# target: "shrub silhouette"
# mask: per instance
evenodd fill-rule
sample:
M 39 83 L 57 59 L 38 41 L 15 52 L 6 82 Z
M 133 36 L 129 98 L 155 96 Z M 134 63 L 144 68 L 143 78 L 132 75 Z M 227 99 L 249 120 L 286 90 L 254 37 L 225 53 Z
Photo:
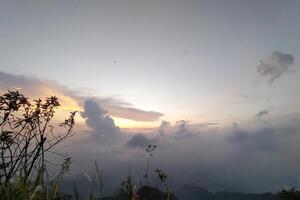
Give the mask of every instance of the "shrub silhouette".
M 282 200 L 300 200 L 300 192 L 296 190 L 294 189 L 296 188 L 291 188 L 290 190 L 286 190 L 284 189 L 280 192 L 279 193 L 279 198 Z
M 38 99 L 31 102 L 22 94 L 17 91 L 9 91 L 0 97 L 0 183 L 1 189 L 0 196 L 6 195 L 8 190 L 13 191 L 26 191 L 31 190 L 35 195 L 32 199 L 42 190 L 44 195 L 48 195 L 48 191 L 45 179 L 50 177 L 45 177 L 47 174 L 46 161 L 46 153 L 50 152 L 58 144 L 68 137 L 72 135 L 72 131 L 75 124 L 74 116 L 76 112 L 72 112 L 69 117 L 59 124 L 60 128 L 55 132 L 52 123 L 55 111 L 60 105 L 58 99 L 54 96 L 48 97 L 44 100 Z M 66 158 L 61 170 L 57 177 L 52 182 L 54 192 L 50 195 L 53 200 L 59 191 L 59 184 L 64 174 L 69 168 L 71 162 L 70 158 Z M 35 177 L 33 182 L 29 180 Z M 13 197 L 11 199 L 17 199 Z

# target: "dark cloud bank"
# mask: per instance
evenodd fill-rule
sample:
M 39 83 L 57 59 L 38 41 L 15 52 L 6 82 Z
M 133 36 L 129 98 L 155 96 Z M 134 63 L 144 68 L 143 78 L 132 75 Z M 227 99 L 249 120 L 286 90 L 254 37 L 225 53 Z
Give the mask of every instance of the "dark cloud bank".
M 132 171 L 138 182 L 141 178 L 145 168 L 145 147 L 149 144 L 157 144 L 158 148 L 153 157 L 152 168 L 158 167 L 167 171 L 171 178 L 171 185 L 191 183 L 206 187 L 212 190 L 226 190 L 248 192 L 255 192 L 276 191 L 287 186 L 300 186 L 300 159 L 298 155 L 300 150 L 300 115 L 288 115 L 275 118 L 269 121 L 256 120 L 244 126 L 234 123 L 231 127 L 214 129 L 215 123 L 205 125 L 206 129 L 195 131 L 192 125 L 182 119 L 174 125 L 164 121 L 153 133 L 138 133 L 133 135 L 122 132 L 114 123 L 97 102 L 89 100 L 85 102 L 85 111 L 81 114 L 87 119 L 86 123 L 91 129 L 90 133 L 83 134 L 73 141 L 71 145 L 61 150 L 69 153 L 73 158 L 74 162 L 72 167 L 73 173 L 87 172 L 93 174 L 93 161 L 97 160 L 111 183 L 118 185 L 121 178 L 128 174 L 128 162 L 131 161 Z M 212 127 L 207 129 L 207 125 Z

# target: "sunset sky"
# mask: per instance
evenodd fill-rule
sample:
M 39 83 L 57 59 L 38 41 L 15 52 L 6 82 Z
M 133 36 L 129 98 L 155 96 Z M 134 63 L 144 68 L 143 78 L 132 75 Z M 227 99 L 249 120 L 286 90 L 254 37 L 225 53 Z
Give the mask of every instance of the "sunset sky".
M 109 0 L 88 1 L 78 0 L 52 1 L 28 0 L 24 1 L 0 0 L 0 88 L 1 94 L 8 90 L 16 89 L 33 98 L 57 95 L 62 103 L 62 110 L 57 113 L 62 118 L 68 111 L 77 110 L 81 112 L 78 116 L 78 123 L 97 131 L 100 125 L 93 126 L 84 121 L 96 116 L 89 109 L 99 110 L 96 119 L 107 116 L 103 130 L 109 130 L 110 119 L 125 132 L 147 133 L 162 126 L 164 120 L 168 125 L 170 134 L 174 129 L 197 131 L 228 132 L 232 128 L 253 128 L 255 136 L 260 127 L 271 126 L 275 131 L 284 129 L 275 127 L 289 122 L 299 134 L 300 114 L 300 76 L 299 69 L 300 47 L 300 0 L 143 0 Z M 219 147 L 212 151 L 212 157 L 229 158 L 214 151 L 230 153 Z M 263 138 L 249 136 L 251 142 L 259 141 L 252 148 L 261 147 Z M 218 140 L 210 138 L 203 146 L 211 144 L 220 146 Z M 296 150 L 292 148 L 283 152 L 292 158 Z M 240 141 L 241 138 L 229 137 L 228 141 Z M 282 153 L 278 158 L 274 163 L 282 161 Z M 285 179 L 281 179 L 274 183 L 283 184 Z M 251 165 L 245 167 L 241 166 L 241 172 Z M 300 177 L 294 182 L 300 184 Z M 263 179 L 269 181 L 271 175 Z M 266 156 L 257 152 L 255 155 Z M 221 164 L 212 162 L 213 166 Z M 285 146 L 291 146 L 287 141 Z M 224 178 L 224 183 L 230 179 Z M 242 150 L 231 150 L 237 152 Z M 295 166 L 290 167 L 296 170 Z
M 222 124 L 251 118 L 259 111 L 271 106 L 276 108 L 273 114 L 286 114 L 295 110 L 295 105 L 300 99 L 298 87 L 300 78 L 298 73 L 284 73 L 271 84 L 265 84 L 257 70 L 260 60 L 267 58 L 272 52 L 277 51 L 299 57 L 300 30 L 299 25 L 299 2 L 291 0 L 287 1 L 242 1 L 238 0 L 220 1 L 123 1 L 21 1 L 2 1 L 0 9 L 1 27 L 0 68 L 4 72 L 54 81 L 75 91 L 81 91 L 93 96 L 116 97 L 142 110 L 156 111 L 165 115 L 159 119 L 171 121 L 183 119 L 196 123 L 219 120 Z M 288 71 L 295 71 L 292 65 Z M 139 124 L 132 122 L 131 126 Z M 158 122 L 150 122 L 154 125 Z

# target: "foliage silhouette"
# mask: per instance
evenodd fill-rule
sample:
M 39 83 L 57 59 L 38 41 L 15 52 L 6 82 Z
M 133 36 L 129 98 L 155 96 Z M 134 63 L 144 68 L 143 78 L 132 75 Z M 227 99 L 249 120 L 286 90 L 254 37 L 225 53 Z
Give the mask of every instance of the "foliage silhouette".
M 51 179 L 47 172 L 46 157 L 46 153 L 51 153 L 54 147 L 61 142 L 72 135 L 72 131 L 75 124 L 75 116 L 76 112 L 72 112 L 69 117 L 59 124 L 59 129 L 54 132 L 53 118 L 56 110 L 60 105 L 57 97 L 53 96 L 45 98 L 45 100 L 38 99 L 31 102 L 22 94 L 17 91 L 9 91 L 0 97 L 0 173 L 0 181 L 1 191 L 0 196 L 9 194 L 6 191 L 18 191 L 25 194 L 25 191 L 32 191 L 35 196 L 42 191 L 42 197 L 48 197 L 51 199 L 55 199 L 59 191 L 61 179 L 68 170 L 71 162 L 71 158 L 66 158 L 64 163 L 62 164 L 60 173 L 51 182 L 45 181 Z M 49 184 L 52 184 L 52 193 L 48 194 Z M 32 181 L 34 179 L 34 185 Z
M 296 190 L 294 189 L 296 188 L 292 188 L 289 190 L 287 190 L 283 189 L 280 193 L 279 191 L 279 196 L 281 200 L 300 200 L 300 192 Z

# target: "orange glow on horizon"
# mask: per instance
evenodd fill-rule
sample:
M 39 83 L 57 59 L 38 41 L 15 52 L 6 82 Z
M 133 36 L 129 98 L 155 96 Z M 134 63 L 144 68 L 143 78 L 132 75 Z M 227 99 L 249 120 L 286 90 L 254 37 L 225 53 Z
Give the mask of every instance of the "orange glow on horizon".
M 115 124 L 121 128 L 153 128 L 159 126 L 160 122 L 159 121 L 149 122 L 144 122 L 136 121 L 128 119 L 120 118 L 116 117 L 112 117 L 114 120 Z
M 32 100 L 40 98 L 43 99 L 46 97 L 55 96 L 57 97 L 60 104 L 60 106 L 56 111 L 55 119 L 58 121 L 62 121 L 68 117 L 70 113 L 74 111 L 83 112 L 84 110 L 77 102 L 76 100 L 69 96 L 65 94 L 61 91 L 58 89 L 53 88 L 45 86 L 41 85 L 43 86 L 38 86 L 38 90 L 33 93 L 29 93 L 28 97 Z M 147 128 L 145 129 L 158 127 L 160 124 L 160 120 L 147 122 L 148 121 L 137 121 L 129 119 L 122 118 L 110 116 L 111 117 L 112 117 L 115 123 L 115 125 L 122 129 L 140 129 Z M 79 112 L 76 116 L 76 123 L 81 125 L 79 126 L 86 126 L 85 123 L 85 119 L 80 116 Z M 14 89 L 18 89 L 18 90 L 22 91 L 22 87 L 14 87 Z

